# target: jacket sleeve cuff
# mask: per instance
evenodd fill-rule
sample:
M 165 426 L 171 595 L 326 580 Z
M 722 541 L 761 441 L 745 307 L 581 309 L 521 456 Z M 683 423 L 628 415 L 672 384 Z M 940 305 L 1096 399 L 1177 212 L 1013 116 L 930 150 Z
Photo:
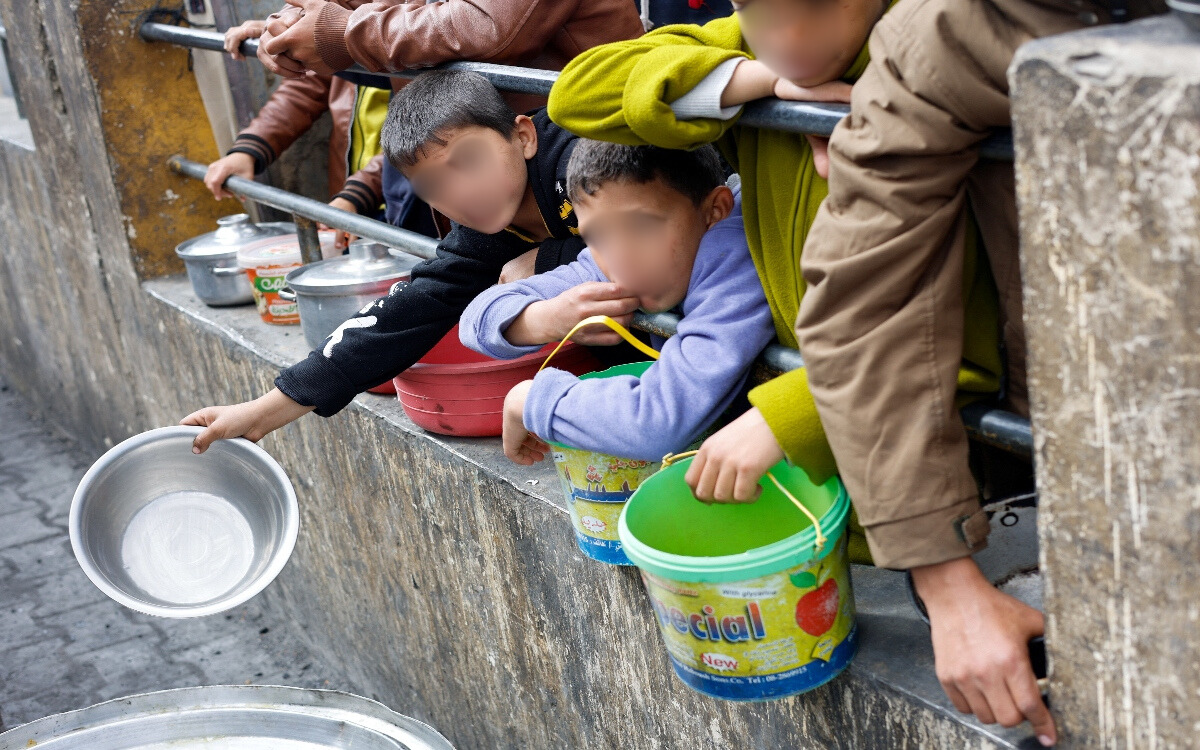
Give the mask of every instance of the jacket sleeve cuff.
M 690 91 L 670 103 L 671 109 L 677 120 L 686 120 L 704 118 L 728 120 L 740 113 L 742 106 L 738 105 L 723 108 L 720 104 L 721 97 L 733 76 L 735 69 L 746 59 L 738 57 L 724 61 L 703 79 Z
M 544 440 L 561 443 L 553 428 L 556 407 L 558 403 L 579 380 L 575 375 L 548 366 L 535 375 L 534 383 L 528 394 L 523 412 L 523 421 L 526 429 Z
M 758 409 L 790 462 L 804 469 L 814 483 L 822 484 L 837 472 L 837 467 L 809 389 L 806 370 L 802 368 L 786 373 L 752 389 L 748 395 L 750 403 Z
M 351 12 L 334 2 L 326 2 L 319 13 L 315 29 L 315 44 L 318 54 L 323 62 L 334 71 L 340 71 L 352 66 L 355 60 L 350 56 L 345 40 L 345 34 Z
M 465 346 L 492 358 L 505 360 L 512 359 L 541 350 L 542 345 L 517 346 L 509 342 L 505 336 L 505 330 L 538 298 L 517 294 L 493 294 L 490 302 L 477 306 L 473 303 L 460 319 L 460 340 Z M 493 287 L 494 291 L 503 287 Z
M 326 360 L 319 351 L 314 351 L 305 359 L 282 371 L 273 384 L 287 396 L 301 405 L 315 407 L 315 413 L 322 417 L 330 417 L 340 411 L 354 399 L 358 392 L 356 387 L 333 365 Z
M 277 157 L 275 150 L 264 138 L 248 133 L 241 133 L 237 137 L 227 154 L 242 153 L 249 155 L 255 160 L 255 174 L 261 174 Z
M 980 506 L 977 498 L 971 497 L 935 511 L 901 520 L 865 526 L 866 536 L 876 567 L 904 570 L 919 566 L 936 564 L 971 555 L 987 547 L 988 521 Z
M 355 206 L 355 210 L 359 215 L 371 217 L 377 213 L 382 200 L 379 196 L 373 194 L 369 187 L 360 181 L 349 179 L 341 190 L 333 198 L 341 198 L 348 201 Z

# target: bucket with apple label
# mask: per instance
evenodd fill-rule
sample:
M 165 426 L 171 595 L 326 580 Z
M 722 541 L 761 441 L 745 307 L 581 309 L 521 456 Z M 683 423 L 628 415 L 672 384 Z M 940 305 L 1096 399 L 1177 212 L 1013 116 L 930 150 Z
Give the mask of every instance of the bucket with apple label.
M 758 701 L 780 698 L 811 690 L 831 680 L 846 668 L 857 650 L 857 635 L 845 531 L 851 503 L 838 477 L 814 486 L 802 469 L 780 462 L 767 473 L 759 500 L 746 504 L 704 504 L 695 499 L 683 478 L 690 460 L 667 456 L 660 471 L 646 480 L 626 503 L 618 523 L 623 552 L 639 567 L 673 670 L 686 685 L 708 696 L 737 701 Z

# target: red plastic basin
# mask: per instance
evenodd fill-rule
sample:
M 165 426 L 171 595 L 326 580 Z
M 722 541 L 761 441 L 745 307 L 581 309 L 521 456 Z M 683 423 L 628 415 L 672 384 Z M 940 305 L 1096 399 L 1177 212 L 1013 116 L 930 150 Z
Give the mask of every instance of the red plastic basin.
M 499 436 L 502 430 L 502 413 L 504 398 L 512 387 L 525 380 L 532 379 L 555 344 L 549 344 L 538 352 L 510 360 L 496 360 L 464 347 L 459 340 L 459 330 L 457 324 L 426 356 L 393 380 L 398 398 L 407 415 L 422 428 L 435 433 L 458 436 Z M 578 375 L 599 369 L 602 365 L 583 347 L 568 342 L 552 360 L 552 366 Z

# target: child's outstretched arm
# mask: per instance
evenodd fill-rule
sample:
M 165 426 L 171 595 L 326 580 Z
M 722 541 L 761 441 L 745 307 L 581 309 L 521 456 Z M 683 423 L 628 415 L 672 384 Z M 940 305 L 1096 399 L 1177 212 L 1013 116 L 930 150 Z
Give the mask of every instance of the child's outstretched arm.
M 193 453 L 202 454 L 215 440 L 243 437 L 253 442 L 259 441 L 267 434 L 286 425 L 311 411 L 313 407 L 300 405 L 276 388 L 258 399 L 234 405 L 203 408 L 185 417 L 179 424 L 206 427 L 193 441 Z
M 523 280 L 497 286 L 479 295 L 467 308 L 460 321 L 460 340 L 465 346 L 493 358 L 509 359 L 533 352 L 545 344 L 563 339 L 578 322 L 593 315 L 607 315 L 627 325 L 639 301 L 606 279 L 586 249 L 575 262 Z M 607 328 L 590 326 L 577 333 L 573 340 L 587 345 L 616 345 L 621 339 Z

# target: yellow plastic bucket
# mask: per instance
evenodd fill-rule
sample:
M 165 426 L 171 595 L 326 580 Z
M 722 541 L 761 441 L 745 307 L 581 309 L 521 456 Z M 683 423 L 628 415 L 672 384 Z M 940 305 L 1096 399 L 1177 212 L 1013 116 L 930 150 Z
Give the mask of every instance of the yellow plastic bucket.
M 625 503 L 645 480 L 659 469 L 660 463 L 608 455 L 551 442 L 552 455 L 567 502 L 577 542 L 582 552 L 593 559 L 614 565 L 632 565 L 621 549 L 617 528 L 619 519 Z M 595 324 L 605 325 L 652 360 L 657 360 L 659 353 L 639 340 L 620 324 L 608 316 L 591 316 L 578 323 L 546 358 L 539 369 L 546 367 L 552 357 L 583 327 Z M 603 371 L 581 375 L 580 380 L 629 375 L 639 378 L 654 362 L 650 361 L 616 366 Z
M 848 563 L 846 526 L 851 504 L 838 478 L 814 486 L 802 470 L 780 462 L 764 480 L 761 499 L 749 504 L 705 504 L 696 500 L 684 480 L 689 459 L 671 463 L 645 481 L 627 502 L 617 525 L 623 552 L 640 570 L 674 671 L 686 685 L 708 696 L 737 701 L 762 701 L 809 691 L 833 679 L 849 664 L 857 649 L 855 610 Z
M 646 479 L 658 471 L 661 463 L 613 456 L 575 448 L 558 443 L 550 443 L 554 462 L 567 503 L 577 543 L 584 554 L 593 559 L 614 565 L 633 565 L 622 550 L 618 534 L 618 520 L 625 504 Z M 581 380 L 626 375 L 640 376 L 653 363 L 643 362 L 617 366 L 603 371 L 581 375 Z

